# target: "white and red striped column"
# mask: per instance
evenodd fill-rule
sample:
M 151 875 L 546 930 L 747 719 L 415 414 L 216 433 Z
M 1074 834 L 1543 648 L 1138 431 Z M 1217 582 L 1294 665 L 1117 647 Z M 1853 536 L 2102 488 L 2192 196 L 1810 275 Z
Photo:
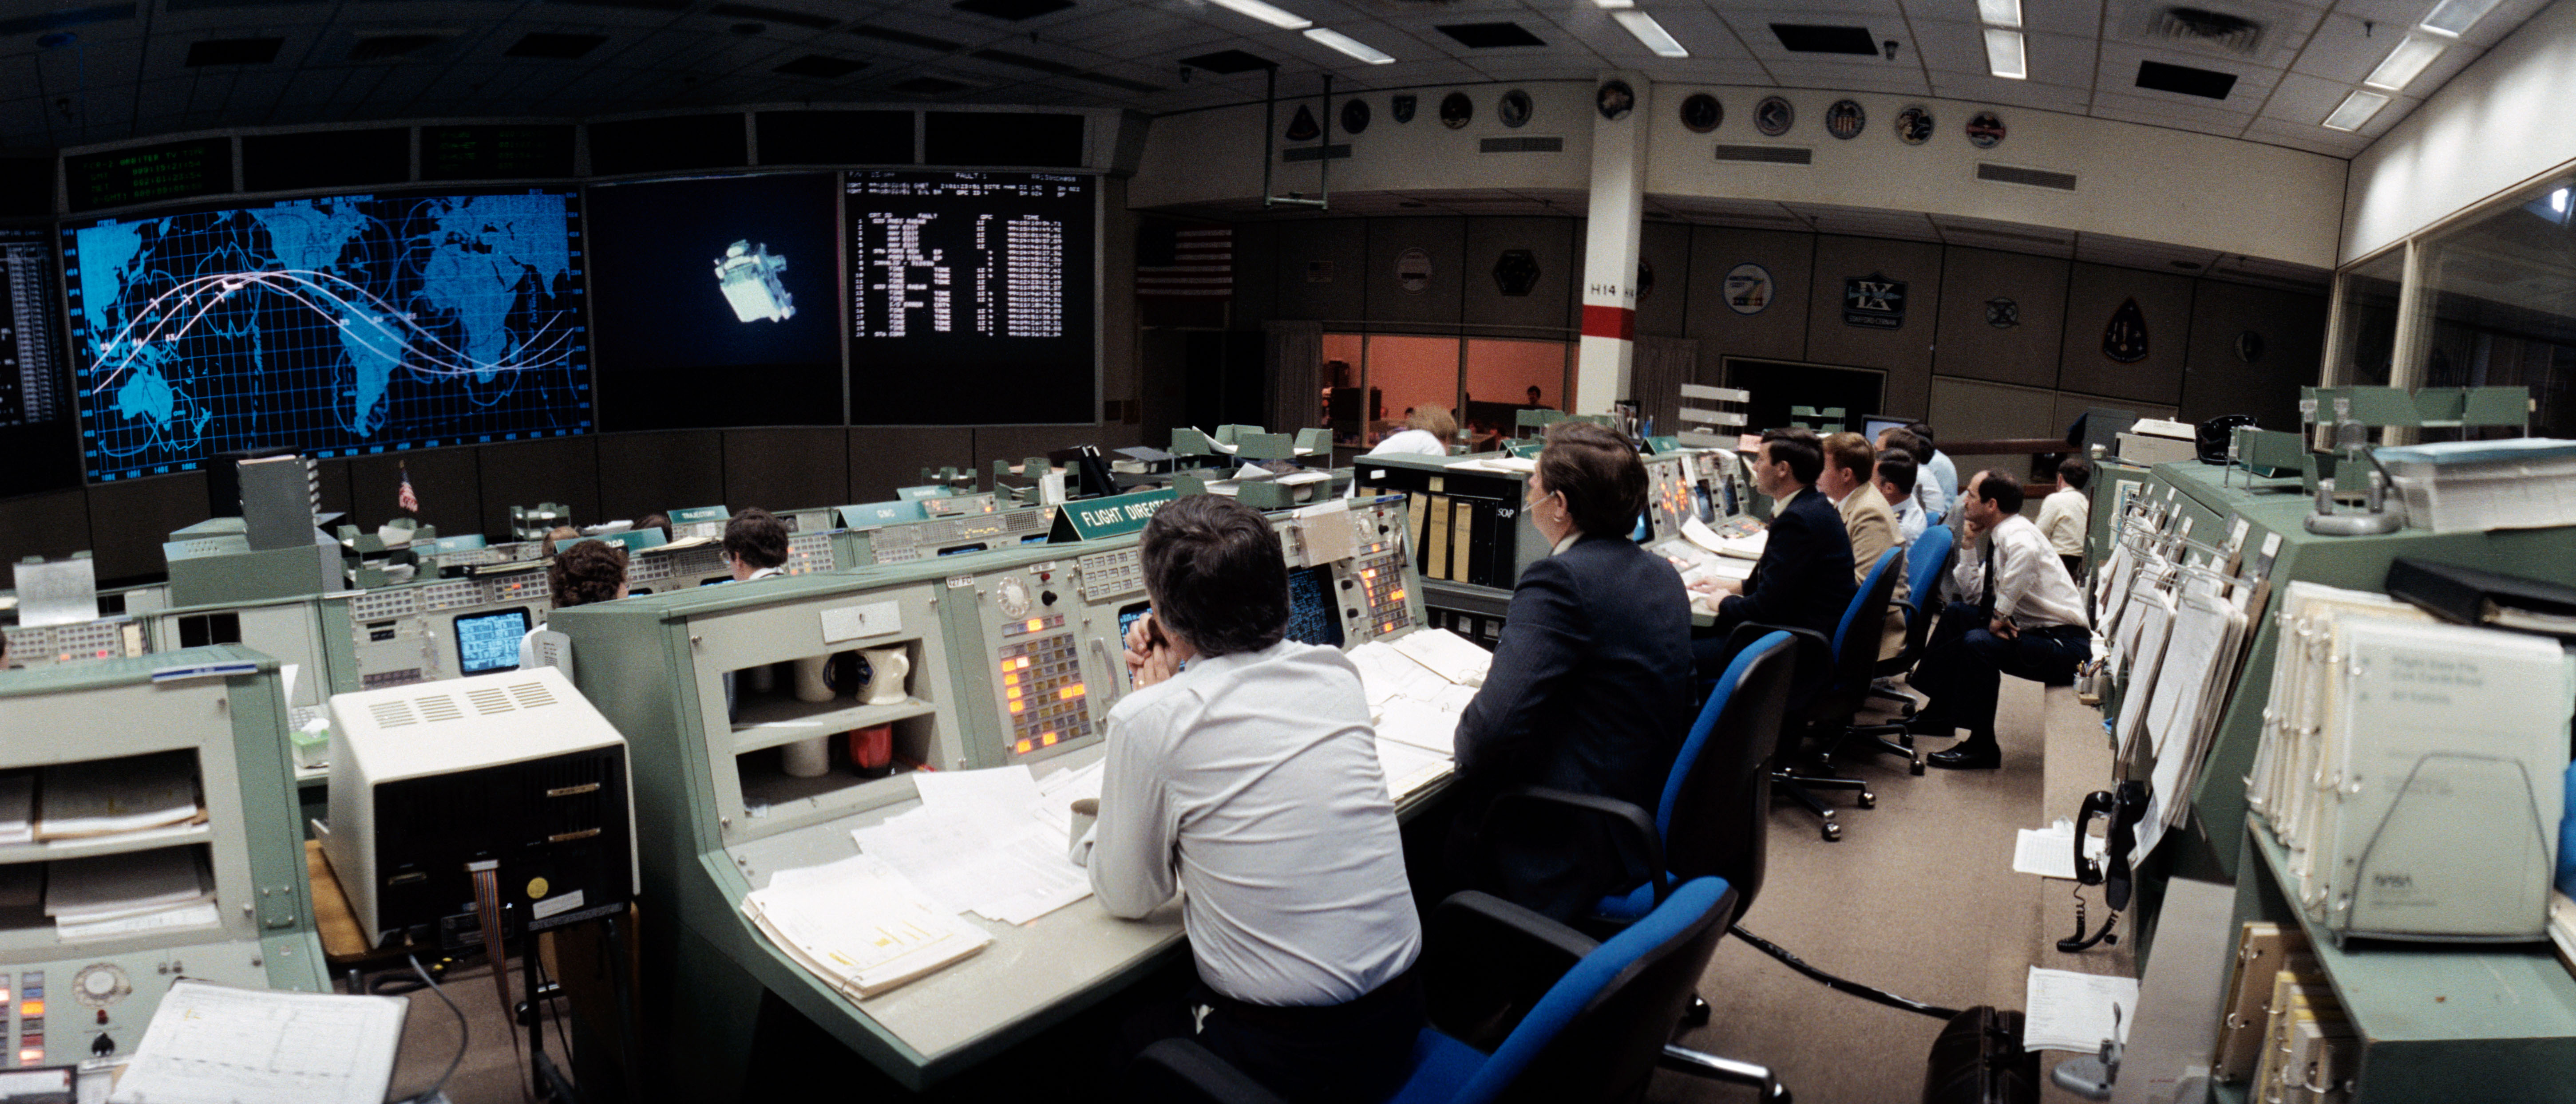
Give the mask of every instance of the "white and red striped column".
M 1634 108 L 1618 119 L 1607 118 L 1596 110 L 1593 115 L 1592 166 L 1583 278 L 1581 335 L 1574 398 L 1569 414 L 1609 414 L 1615 401 L 1631 397 L 1636 290 L 1648 145 L 1647 130 L 1652 107 L 1650 82 L 1636 73 L 1610 72 L 1601 75 L 1598 82 L 1623 81 L 1634 93 Z

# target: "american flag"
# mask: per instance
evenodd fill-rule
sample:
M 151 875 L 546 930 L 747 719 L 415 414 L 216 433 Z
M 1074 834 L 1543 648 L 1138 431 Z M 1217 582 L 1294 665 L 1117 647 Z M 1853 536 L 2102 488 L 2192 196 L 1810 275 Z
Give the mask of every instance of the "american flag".
M 398 496 L 398 507 L 408 513 L 418 513 L 420 505 L 409 478 L 407 468 L 400 469 L 400 486 Z
M 1139 297 L 1230 298 L 1232 282 L 1232 227 L 1221 225 L 1150 223 L 1141 230 L 1136 285 Z

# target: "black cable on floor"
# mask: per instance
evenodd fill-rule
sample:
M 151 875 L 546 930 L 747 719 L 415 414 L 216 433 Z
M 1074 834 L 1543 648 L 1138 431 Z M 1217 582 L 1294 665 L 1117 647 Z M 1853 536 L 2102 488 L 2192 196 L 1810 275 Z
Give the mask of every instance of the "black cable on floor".
M 454 1013 L 459 1024 L 460 1039 L 456 1053 L 448 1066 L 429 1090 L 413 1098 L 414 1102 L 426 1102 L 438 1099 L 445 1085 L 458 1067 L 470 1044 L 470 1027 L 467 1019 L 455 1002 L 445 994 L 443 989 L 421 964 L 415 954 L 410 959 L 412 966 L 425 985 L 439 997 Z
M 1800 973 L 1832 989 L 1893 1008 L 1947 1021 L 1959 1016 L 1959 1010 L 1937 1006 L 1892 994 L 1874 987 L 1844 979 L 1812 966 L 1791 952 L 1757 936 L 1738 925 L 1730 925 L 1731 934 Z

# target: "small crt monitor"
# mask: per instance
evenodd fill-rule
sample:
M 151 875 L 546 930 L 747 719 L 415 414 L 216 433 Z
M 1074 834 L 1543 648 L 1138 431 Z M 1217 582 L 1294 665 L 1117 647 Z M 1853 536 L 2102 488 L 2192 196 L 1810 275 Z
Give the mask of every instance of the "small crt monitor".
M 1862 433 L 1871 443 L 1874 449 L 1881 431 L 1893 428 L 1900 429 L 1912 423 L 1912 419 L 1903 418 L 1880 414 L 1864 415 Z
M 1334 599 L 1332 571 L 1328 564 L 1291 570 L 1289 576 L 1291 604 L 1286 634 L 1288 638 L 1312 645 L 1340 647 L 1344 640 L 1341 622 Z
M 518 669 L 520 642 L 530 628 L 529 611 L 523 607 L 490 613 L 459 616 L 453 622 L 461 675 L 472 675 Z
M 1117 616 L 1119 646 L 1123 653 L 1124 643 L 1130 631 L 1136 623 L 1150 613 L 1150 603 L 1138 602 L 1126 606 L 1120 609 Z M 1134 683 L 1133 673 L 1129 672 L 1128 676 L 1131 690 Z

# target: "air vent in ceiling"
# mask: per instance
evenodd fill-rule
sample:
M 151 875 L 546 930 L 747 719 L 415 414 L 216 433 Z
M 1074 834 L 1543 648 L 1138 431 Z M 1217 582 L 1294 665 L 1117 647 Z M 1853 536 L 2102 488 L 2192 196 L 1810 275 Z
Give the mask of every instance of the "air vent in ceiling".
M 1059 75 L 1071 74 L 1077 71 L 1077 67 L 1046 59 L 999 49 L 981 49 L 973 52 L 972 56 L 986 60 Z
M 827 29 L 840 21 L 832 17 L 807 12 L 738 3 L 718 3 L 708 9 L 708 14 L 717 16 L 758 19 L 817 29 Z
M 947 52 L 963 49 L 963 43 L 905 31 L 866 25 L 850 27 L 849 33 L 858 36 L 940 52 Z
M 1228 49 L 1179 60 L 1181 65 L 1220 75 L 1230 75 L 1260 70 L 1272 67 L 1274 62 L 1238 49 Z
M 2238 56 L 2253 56 L 2260 47 L 2264 26 L 2239 16 L 2190 7 L 2171 7 L 2155 14 L 2151 33 L 2164 41 L 2203 48 Z
M 1807 165 L 1812 163 L 1812 148 L 1763 145 L 1740 145 L 1720 144 L 1715 147 L 1715 160 L 1722 161 L 1750 163 Z
M 566 60 L 579 58 L 608 41 L 608 36 L 603 35 L 532 32 L 524 36 L 505 51 L 505 56 Z
M 1979 162 L 1976 175 L 1978 180 L 2014 184 L 2064 191 L 2077 190 L 2078 177 L 2074 174 Z
M 1495 22 L 1436 25 L 1439 31 L 1468 48 L 1475 49 L 1540 46 L 1546 45 L 1545 41 L 1516 23 L 1505 21 Z
M 351 62 L 385 61 L 403 57 L 426 48 L 450 40 L 454 35 L 444 32 L 371 35 L 357 39 L 344 59 Z
M 2238 78 L 2236 74 L 2169 64 L 2149 60 L 2141 62 L 2134 82 L 2136 87 L 2219 100 L 2227 99 Z
M 1772 23 L 1770 27 L 1784 49 L 1794 53 L 1820 53 L 1876 56 L 1879 52 L 1879 44 L 1866 27 Z
M 899 93 L 919 95 L 938 95 L 967 90 L 975 86 L 967 83 L 933 76 L 918 76 L 888 86 L 888 90 Z
M 956 0 L 950 6 L 955 9 L 1009 21 L 1020 21 L 1073 7 L 1073 0 Z
M 1563 152 L 1564 144 L 1562 137 L 1496 137 L 1480 139 L 1480 153 L 1548 153 Z
M 185 61 L 187 67 L 267 64 L 273 61 L 283 44 L 283 38 L 204 39 L 191 44 Z
M 774 72 L 784 75 L 832 80 L 846 77 L 867 67 L 867 62 L 815 54 L 808 54 L 774 68 Z

